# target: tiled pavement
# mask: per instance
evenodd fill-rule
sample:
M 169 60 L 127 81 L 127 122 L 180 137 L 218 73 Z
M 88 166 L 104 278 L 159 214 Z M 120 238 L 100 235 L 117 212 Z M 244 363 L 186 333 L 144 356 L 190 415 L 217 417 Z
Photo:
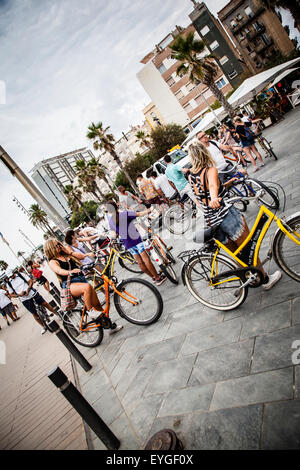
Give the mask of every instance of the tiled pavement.
M 109 337 L 106 333 L 102 344 L 97 348 L 89 350 L 81 348 L 94 367 L 88 374 L 78 368 L 82 392 L 121 441 L 121 449 L 135 449 L 144 448 L 146 442 L 155 432 L 164 428 L 172 428 L 183 442 L 186 449 L 300 449 L 300 367 L 292 364 L 292 342 L 300 339 L 300 296 L 299 285 L 284 274 L 282 280 L 270 292 L 264 292 L 259 288 L 250 290 L 247 300 L 239 309 L 224 313 L 205 308 L 192 297 L 181 283 L 177 287 L 166 282 L 160 288 L 164 301 L 164 312 L 158 323 L 145 328 L 118 321 L 124 324 L 124 329 L 117 335 Z M 287 115 L 284 122 L 265 131 L 265 135 L 273 141 L 274 148 L 279 158 L 277 162 L 266 159 L 266 167 L 254 176 L 263 181 L 279 182 L 286 190 L 286 214 L 296 212 L 300 206 L 299 134 L 300 107 Z M 175 254 L 193 245 L 191 241 L 172 240 Z M 246 217 L 250 226 L 257 212 L 256 206 L 252 204 L 247 211 Z M 103 443 L 91 432 L 94 449 L 104 449 Z M 261 259 L 267 250 L 269 245 L 267 240 L 261 250 Z M 273 260 L 266 268 L 272 272 L 275 267 Z M 180 260 L 174 267 L 180 274 Z

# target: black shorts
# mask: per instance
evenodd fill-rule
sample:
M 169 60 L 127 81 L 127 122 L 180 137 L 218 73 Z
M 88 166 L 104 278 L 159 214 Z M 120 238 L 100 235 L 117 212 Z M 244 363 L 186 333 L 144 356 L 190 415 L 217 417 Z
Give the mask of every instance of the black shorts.
M 238 170 L 236 168 L 235 169 L 231 163 L 227 163 L 229 164 L 223 169 L 219 171 L 218 172 L 218 176 L 221 183 L 223 184 L 230 179 L 236 174 Z
M 44 285 L 47 281 L 47 279 L 42 275 L 38 280 L 38 282 L 40 285 Z
M 37 313 L 34 301 L 38 304 L 39 305 L 41 305 L 46 302 L 44 298 L 38 293 L 37 292 L 33 298 L 23 301 L 22 302 L 24 306 L 29 312 L 33 314 L 37 314 Z M 34 297 L 34 300 L 33 299 Z

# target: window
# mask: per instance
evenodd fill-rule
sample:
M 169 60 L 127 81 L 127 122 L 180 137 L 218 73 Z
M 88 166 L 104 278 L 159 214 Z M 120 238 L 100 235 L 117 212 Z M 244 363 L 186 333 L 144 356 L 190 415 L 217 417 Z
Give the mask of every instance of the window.
M 248 8 L 245 8 L 245 13 L 246 13 L 248 17 L 252 17 L 254 15 L 252 9 L 250 7 L 246 7 Z
M 175 94 L 176 98 L 179 100 L 184 97 L 184 95 L 182 91 L 180 90 L 176 93 Z
M 216 41 L 214 41 L 214 42 L 210 44 L 211 51 L 212 50 L 214 50 L 219 47 L 219 43 Z
M 232 79 L 236 77 L 238 75 L 236 71 L 234 70 L 232 71 L 228 74 L 228 76 L 231 80 Z
M 250 46 L 248 45 L 247 44 L 246 48 L 249 53 L 253 51 L 252 50 Z
M 220 60 L 220 64 L 223 65 L 224 64 L 229 60 L 227 56 L 223 56 Z
M 243 20 L 243 16 L 240 14 L 237 15 L 237 20 L 239 21 Z
M 206 26 L 200 30 L 201 35 L 203 36 L 207 34 L 210 30 L 211 29 L 207 26 Z
M 190 82 L 186 84 L 185 87 L 188 92 L 189 92 L 195 88 L 196 86 L 194 83 Z
M 189 103 L 183 107 L 186 112 L 188 113 L 192 111 L 193 109 L 190 103 Z
M 225 80 L 223 79 L 225 78 L 223 78 L 219 79 L 216 83 L 216 84 L 219 89 L 223 88 L 226 84 Z
M 160 64 L 162 65 L 158 66 L 158 69 L 161 74 L 162 74 L 167 70 L 164 64 Z
M 231 20 L 230 23 L 231 27 L 233 28 L 238 25 L 237 24 L 234 20 Z
M 166 80 L 166 82 L 169 86 L 170 87 L 174 85 L 175 83 L 175 81 L 172 76 L 170 77 Z

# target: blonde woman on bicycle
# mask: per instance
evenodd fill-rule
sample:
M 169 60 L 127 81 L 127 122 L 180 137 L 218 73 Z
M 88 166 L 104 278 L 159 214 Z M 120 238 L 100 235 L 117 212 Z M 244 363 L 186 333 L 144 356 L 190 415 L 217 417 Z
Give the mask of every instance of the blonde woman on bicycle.
M 84 303 L 85 303 L 88 315 L 92 318 L 98 318 L 103 310 L 101 303 L 100 303 L 96 292 L 92 286 L 85 278 L 78 266 L 77 260 L 81 261 L 82 257 L 80 253 L 75 252 L 71 247 L 67 247 L 57 240 L 53 238 L 49 238 L 44 245 L 44 252 L 47 258 L 50 269 L 56 274 L 62 288 L 65 288 L 67 283 L 68 275 L 71 274 L 71 283 L 70 288 L 72 296 L 75 298 L 83 297 Z M 114 333 L 123 327 L 118 327 L 110 331 Z
M 189 145 L 188 153 L 192 166 L 190 177 L 191 185 L 196 197 L 202 206 L 204 214 L 204 218 L 207 225 L 215 230 L 214 237 L 229 248 L 233 252 L 242 244 L 249 234 L 249 229 L 244 217 L 234 206 L 228 207 L 222 204 L 222 201 L 228 194 L 226 189 L 219 180 L 218 173 L 215 163 L 209 151 L 205 145 L 200 142 Z M 265 277 L 265 281 L 262 287 L 266 290 L 270 289 L 281 277 L 281 272 L 277 271 L 273 274 L 269 276 L 263 270 Z

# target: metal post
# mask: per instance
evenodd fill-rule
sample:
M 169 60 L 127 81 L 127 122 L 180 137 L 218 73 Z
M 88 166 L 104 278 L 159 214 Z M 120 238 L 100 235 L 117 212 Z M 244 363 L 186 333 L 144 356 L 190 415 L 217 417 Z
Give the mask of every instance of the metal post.
M 94 409 L 77 389 L 68 379 L 61 369 L 58 366 L 48 373 L 48 377 L 57 388 L 59 388 L 61 392 L 82 418 L 95 433 L 109 450 L 117 450 L 120 446 L 120 442 L 97 413 Z
M 51 332 L 55 334 L 68 350 L 70 353 L 86 372 L 90 370 L 92 366 L 74 344 L 60 327 L 56 321 L 52 320 L 48 325 L 51 330 Z

